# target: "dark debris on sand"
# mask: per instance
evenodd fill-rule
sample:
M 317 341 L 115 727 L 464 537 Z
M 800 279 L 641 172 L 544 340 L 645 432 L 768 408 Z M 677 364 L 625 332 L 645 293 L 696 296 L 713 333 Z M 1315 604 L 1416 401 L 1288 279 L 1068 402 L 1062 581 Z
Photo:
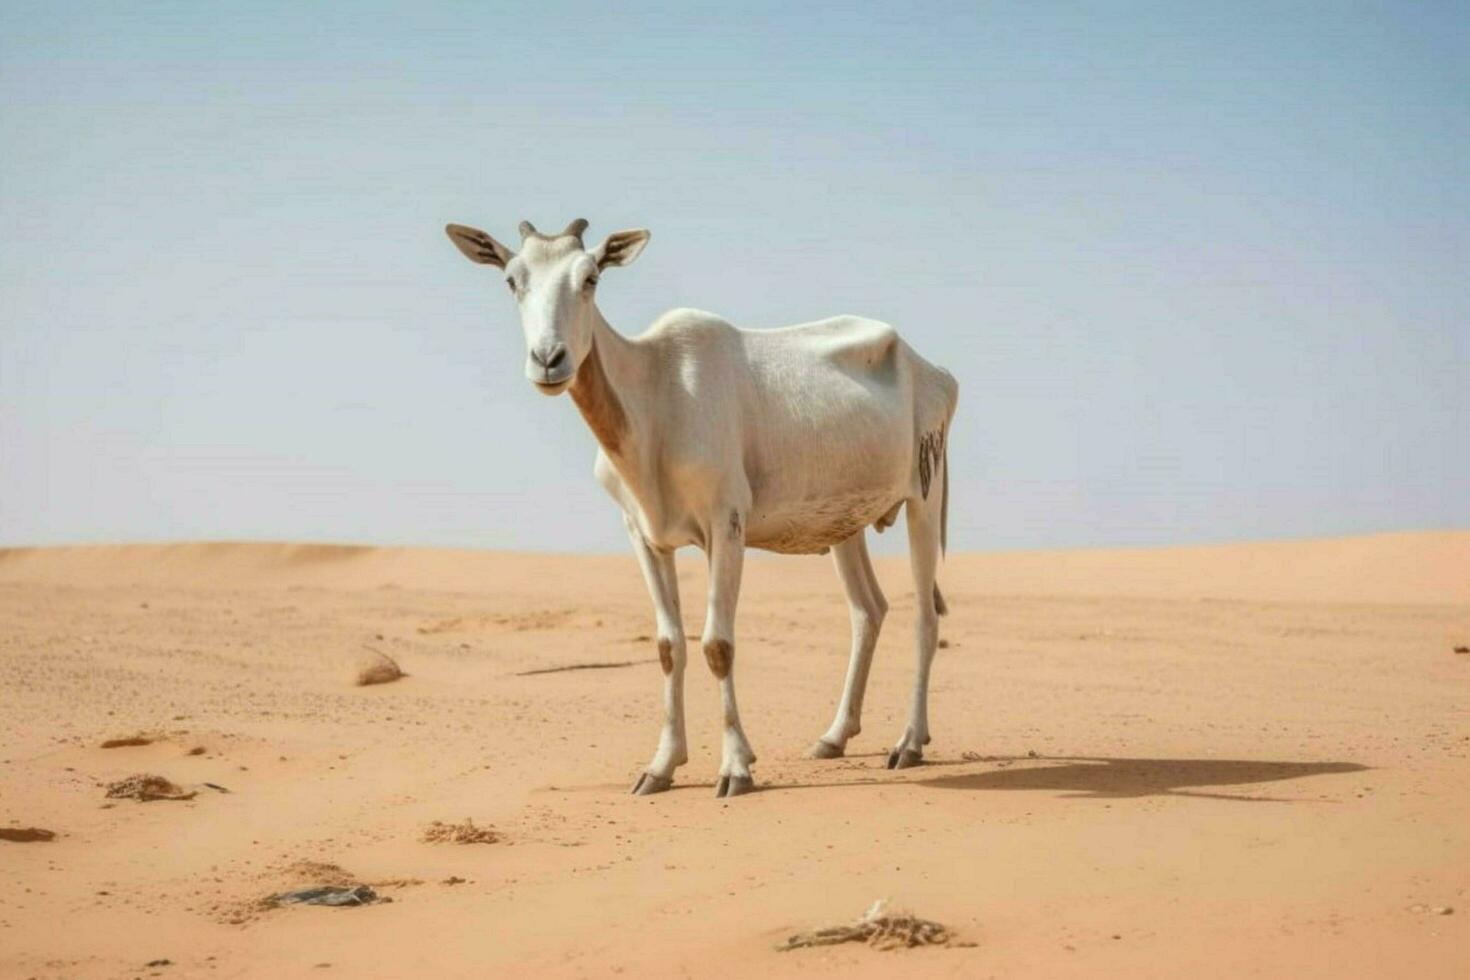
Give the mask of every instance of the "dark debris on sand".
M 190 800 L 196 795 L 196 791 L 186 790 L 163 777 L 151 774 L 135 774 L 124 779 L 108 784 L 106 788 L 107 798 L 134 799 L 143 802 L 162 800 Z

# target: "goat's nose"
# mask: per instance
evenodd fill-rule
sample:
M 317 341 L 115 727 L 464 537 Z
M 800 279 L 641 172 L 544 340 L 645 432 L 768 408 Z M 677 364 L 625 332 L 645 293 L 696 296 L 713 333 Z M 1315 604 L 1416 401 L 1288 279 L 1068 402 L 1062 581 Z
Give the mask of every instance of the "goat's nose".
M 533 350 L 529 353 L 533 361 L 547 370 L 555 369 L 566 357 L 567 350 L 565 343 L 558 343 L 546 350 Z

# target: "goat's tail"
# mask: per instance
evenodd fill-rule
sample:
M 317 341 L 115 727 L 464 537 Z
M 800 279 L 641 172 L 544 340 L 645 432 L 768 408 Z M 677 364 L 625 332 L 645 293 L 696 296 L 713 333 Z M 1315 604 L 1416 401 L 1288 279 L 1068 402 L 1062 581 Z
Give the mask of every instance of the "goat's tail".
M 947 550 L 947 531 L 949 496 L 949 472 L 948 455 L 949 433 L 946 431 L 943 447 L 941 505 L 941 522 L 940 533 L 941 555 L 945 554 Z M 936 614 L 942 616 L 947 615 L 949 610 L 936 582 L 934 589 L 934 602 Z

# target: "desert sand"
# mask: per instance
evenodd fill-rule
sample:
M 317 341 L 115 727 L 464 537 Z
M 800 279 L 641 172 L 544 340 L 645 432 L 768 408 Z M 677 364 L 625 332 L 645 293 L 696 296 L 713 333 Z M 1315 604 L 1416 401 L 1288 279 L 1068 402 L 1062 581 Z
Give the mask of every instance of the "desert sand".
M 0 840 L 0 975 L 7 977 L 1026 977 L 1470 977 L 1470 653 L 1470 531 L 1156 550 L 950 555 L 939 576 L 950 604 L 930 702 L 934 735 L 924 767 L 889 773 L 883 755 L 901 730 L 912 672 L 912 598 L 903 559 L 878 562 L 892 606 L 875 662 L 862 731 L 843 760 L 804 759 L 834 710 L 847 657 L 847 613 L 828 559 L 752 558 L 742 594 L 736 674 L 760 792 L 728 801 L 712 798 L 720 738 L 718 694 L 695 651 L 687 688 L 692 757 L 670 793 L 636 799 L 626 792 L 657 743 L 660 691 L 650 606 L 631 556 L 582 557 L 309 545 L 203 544 L 0 550 L 0 828 L 52 830 L 55 839 Z M 850 921 L 880 897 L 950 927 L 959 943 L 885 952 L 854 944 L 776 952 L 791 933 Z M 362 881 L 394 901 L 353 908 L 261 907 L 261 898 L 289 887 Z M 162 775 L 192 796 L 147 802 L 107 796 L 107 785 L 139 773 Z M 680 561 L 687 630 L 702 626 L 700 556 Z M 387 654 L 408 676 L 371 687 L 353 683 L 364 654 Z M 469 821 L 488 832 L 475 844 L 425 840 L 433 824 Z

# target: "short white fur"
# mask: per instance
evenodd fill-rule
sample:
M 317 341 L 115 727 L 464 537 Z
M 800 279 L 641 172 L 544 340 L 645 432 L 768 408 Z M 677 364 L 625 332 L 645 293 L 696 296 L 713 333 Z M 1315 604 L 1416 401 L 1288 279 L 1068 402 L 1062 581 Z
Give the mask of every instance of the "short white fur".
M 868 557 L 864 534 L 869 524 L 884 530 L 906 505 L 912 572 L 918 597 L 915 682 L 906 727 L 888 757 L 890 769 L 919 764 L 929 737 L 927 690 L 944 604 L 934 579 L 945 536 L 949 478 L 946 448 L 959 389 L 951 374 L 925 361 L 885 323 L 849 315 L 772 330 L 741 330 L 710 313 L 681 308 L 666 313 L 639 337 L 624 337 L 607 324 L 594 301 L 600 272 L 635 260 L 650 238 L 646 230 L 616 232 L 590 251 L 583 248 L 581 219 L 557 235 L 543 235 L 523 221 L 521 250 L 513 251 L 478 229 L 449 224 L 448 236 L 470 260 L 501 269 L 517 304 L 527 345 L 526 376 L 546 395 L 570 391 L 601 445 L 593 472 L 618 504 L 654 605 L 660 662 L 665 676 L 663 725 L 657 751 L 632 790 L 639 795 L 666 790 L 688 755 L 683 705 L 686 644 L 673 557 L 675 549 L 692 544 L 706 551 L 710 572 L 702 646 L 723 698 L 724 738 L 716 795 L 733 796 L 752 790 L 754 755 L 741 725 L 734 687 L 735 616 L 746 547 L 789 553 L 832 552 L 850 607 L 852 634 L 849 667 L 835 719 L 809 753 L 818 758 L 839 757 L 860 729 L 862 702 L 874 648 L 888 607 Z

